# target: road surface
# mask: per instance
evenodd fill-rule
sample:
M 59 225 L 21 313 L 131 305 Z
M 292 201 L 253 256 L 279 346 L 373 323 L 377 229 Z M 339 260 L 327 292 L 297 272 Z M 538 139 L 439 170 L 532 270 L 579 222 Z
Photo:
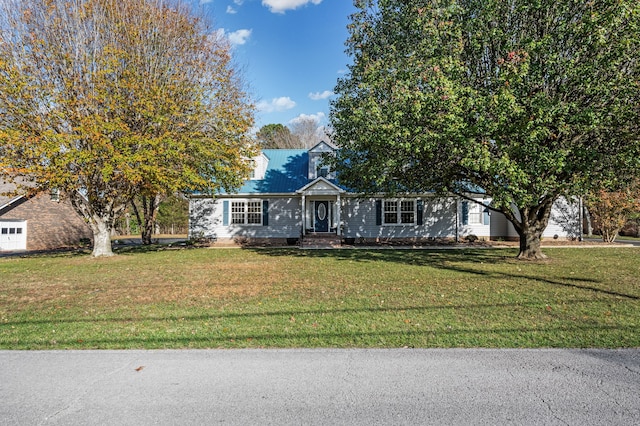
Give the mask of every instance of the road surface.
M 163 425 L 216 424 L 239 425 L 412 425 L 420 424 L 451 425 L 491 424 L 496 425 L 640 425 L 640 349 L 618 350 L 433 350 L 411 349 L 387 350 L 343 350 L 305 349 L 298 350 L 48 351 L 0 351 L 0 425 Z

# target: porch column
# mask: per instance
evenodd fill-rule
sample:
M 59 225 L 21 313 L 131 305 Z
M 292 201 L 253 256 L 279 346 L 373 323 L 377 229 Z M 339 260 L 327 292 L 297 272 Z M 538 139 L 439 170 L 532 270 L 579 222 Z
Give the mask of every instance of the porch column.
M 306 197 L 303 193 L 302 196 L 301 200 L 302 204 L 302 235 L 305 236 L 306 234 Z
M 458 243 L 460 239 L 460 233 L 459 226 L 460 220 L 459 216 L 460 206 L 460 201 L 458 197 L 455 197 L 455 207 L 456 211 L 455 218 L 455 242 Z
M 336 200 L 337 208 L 337 215 L 336 219 L 337 225 L 337 235 L 341 237 L 341 196 L 339 192 L 337 195 L 337 202 Z

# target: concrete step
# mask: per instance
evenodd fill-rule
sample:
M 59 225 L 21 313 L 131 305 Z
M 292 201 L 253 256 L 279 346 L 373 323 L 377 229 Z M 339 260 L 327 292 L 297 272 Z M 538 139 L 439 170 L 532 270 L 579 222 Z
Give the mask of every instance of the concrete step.
M 320 249 L 333 248 L 341 247 L 342 243 L 342 238 L 334 234 L 309 234 L 304 237 L 302 241 L 301 248 L 316 248 Z

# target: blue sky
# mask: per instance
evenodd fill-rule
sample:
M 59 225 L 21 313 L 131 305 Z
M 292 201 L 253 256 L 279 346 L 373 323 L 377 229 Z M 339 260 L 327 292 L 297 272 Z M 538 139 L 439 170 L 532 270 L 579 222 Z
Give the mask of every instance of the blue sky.
M 328 125 L 329 104 L 337 79 L 344 74 L 351 59 L 344 53 L 349 15 L 355 11 L 352 0 L 199 0 L 200 6 L 218 31 L 223 31 L 232 43 L 234 58 L 241 69 L 258 107 L 256 118 L 256 128 L 272 123 L 288 125 L 298 117 L 316 116 L 321 125 Z

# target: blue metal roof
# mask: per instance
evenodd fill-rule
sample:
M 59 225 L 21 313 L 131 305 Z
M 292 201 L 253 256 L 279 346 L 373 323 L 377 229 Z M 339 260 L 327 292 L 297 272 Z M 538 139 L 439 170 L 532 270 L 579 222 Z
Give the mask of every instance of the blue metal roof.
M 246 180 L 244 183 L 234 194 L 292 194 L 312 182 L 308 177 L 309 157 L 308 150 L 304 149 L 265 149 L 261 151 L 268 159 L 265 175 L 263 179 L 258 179 Z M 464 191 L 470 193 L 483 194 L 487 193 L 483 189 L 475 185 L 468 183 L 463 185 Z M 349 192 L 354 192 L 334 179 L 330 179 L 330 182 L 342 189 Z M 218 194 L 222 195 L 231 193 L 223 190 Z M 400 187 L 398 191 L 402 191 Z
M 292 193 L 309 183 L 308 174 L 308 151 L 304 149 L 265 149 L 263 152 L 269 160 L 264 178 L 259 180 L 247 180 L 237 193 L 242 194 Z

